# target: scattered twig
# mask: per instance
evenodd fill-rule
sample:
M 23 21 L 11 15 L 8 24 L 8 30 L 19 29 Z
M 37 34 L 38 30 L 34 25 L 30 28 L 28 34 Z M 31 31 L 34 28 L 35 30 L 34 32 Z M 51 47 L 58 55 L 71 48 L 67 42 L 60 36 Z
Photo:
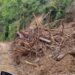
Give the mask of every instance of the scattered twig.
M 51 42 L 51 41 L 45 38 L 41 37 L 39 39 L 44 42 L 48 43 L 49 45 Z
M 64 20 L 62 18 L 61 22 L 62 28 L 62 36 L 64 32 Z
M 37 67 L 37 65 L 28 61 L 25 60 L 25 63 L 32 66 Z
M 34 13 L 33 14 L 36 24 L 37 28 L 40 24 L 41 25 L 40 19 L 39 21 L 38 19 Z

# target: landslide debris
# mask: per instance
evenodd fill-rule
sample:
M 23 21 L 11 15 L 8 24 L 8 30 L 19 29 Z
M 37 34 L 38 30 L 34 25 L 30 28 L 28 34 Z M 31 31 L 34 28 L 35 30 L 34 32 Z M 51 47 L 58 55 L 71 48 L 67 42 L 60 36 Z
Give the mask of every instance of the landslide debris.
M 61 74 L 59 75 L 66 74 L 75 74 L 75 22 L 70 22 L 72 23 L 67 23 L 67 24 L 65 23 L 61 25 L 57 28 L 53 29 L 50 29 L 50 30 L 46 28 L 42 25 L 38 24 L 40 23 L 36 23 L 32 26 L 31 24 L 31 27 L 26 28 L 25 30 L 21 30 L 16 33 L 16 37 L 12 44 L 11 49 L 13 61 L 14 61 L 18 70 L 19 74 L 20 75 L 56 75 Z

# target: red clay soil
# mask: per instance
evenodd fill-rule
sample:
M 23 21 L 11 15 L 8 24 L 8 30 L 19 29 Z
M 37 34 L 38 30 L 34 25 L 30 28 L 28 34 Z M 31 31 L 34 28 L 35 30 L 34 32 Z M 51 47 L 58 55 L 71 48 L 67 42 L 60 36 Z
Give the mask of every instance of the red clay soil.
M 18 73 L 18 75 L 75 75 L 75 22 L 72 22 L 68 24 L 64 23 L 64 28 L 61 24 L 58 28 L 54 29 L 51 29 L 49 30 L 42 26 L 39 26 L 32 29 L 28 28 L 17 33 L 17 36 L 12 45 L 12 51 L 11 49 L 13 60 L 15 63 Z

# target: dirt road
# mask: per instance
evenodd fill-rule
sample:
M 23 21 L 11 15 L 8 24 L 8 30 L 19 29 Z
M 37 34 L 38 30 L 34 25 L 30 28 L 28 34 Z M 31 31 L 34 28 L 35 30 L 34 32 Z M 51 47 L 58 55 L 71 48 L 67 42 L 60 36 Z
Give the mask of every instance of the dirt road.
M 11 57 L 10 51 L 9 51 L 11 43 L 7 42 L 5 43 L 1 42 L 0 45 L 0 71 L 5 71 L 10 73 L 14 75 L 17 75 L 15 66 L 12 64 L 12 61 L 10 55 Z

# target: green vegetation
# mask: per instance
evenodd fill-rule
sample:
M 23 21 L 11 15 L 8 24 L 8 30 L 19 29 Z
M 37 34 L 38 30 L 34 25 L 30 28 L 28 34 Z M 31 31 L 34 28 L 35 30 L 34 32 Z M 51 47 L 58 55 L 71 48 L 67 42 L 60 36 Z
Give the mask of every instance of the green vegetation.
M 0 38 L 1 42 L 3 40 L 12 40 L 14 37 L 16 31 L 24 27 L 30 23 L 31 19 L 32 18 L 34 17 L 32 15 L 33 11 L 36 15 L 41 14 L 39 15 L 44 14 L 45 14 L 49 12 L 50 10 L 54 11 L 51 15 L 53 20 L 59 19 L 65 17 L 65 8 L 70 4 L 72 0 L 0 0 Z

